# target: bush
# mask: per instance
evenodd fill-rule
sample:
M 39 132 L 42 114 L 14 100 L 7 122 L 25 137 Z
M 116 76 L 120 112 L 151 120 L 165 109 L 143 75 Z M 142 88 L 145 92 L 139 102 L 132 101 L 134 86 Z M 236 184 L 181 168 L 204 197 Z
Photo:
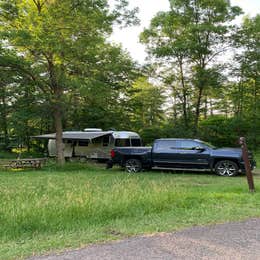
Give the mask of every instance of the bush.
M 217 115 L 219 116 L 212 116 L 200 122 L 199 127 L 199 138 L 204 139 L 202 140 L 208 141 L 218 146 L 234 146 L 238 145 L 238 139 L 242 136 L 246 137 L 247 142 L 249 147 L 256 148 L 260 140 L 254 140 L 255 136 L 254 129 L 253 130 L 248 120 L 235 117 L 229 118 L 223 116 Z

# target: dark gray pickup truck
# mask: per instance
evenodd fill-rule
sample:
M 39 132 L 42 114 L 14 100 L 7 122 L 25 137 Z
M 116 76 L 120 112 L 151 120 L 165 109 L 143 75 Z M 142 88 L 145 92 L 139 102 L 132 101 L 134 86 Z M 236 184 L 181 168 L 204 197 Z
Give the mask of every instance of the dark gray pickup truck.
M 234 176 L 241 172 L 245 171 L 244 163 L 242 157 L 242 150 L 239 148 L 220 148 L 218 149 L 210 144 L 196 139 L 156 139 L 152 147 L 118 147 L 111 150 L 111 159 L 108 165 L 111 167 L 115 164 L 118 164 L 123 167 L 129 172 L 138 172 L 144 169 L 160 168 L 165 169 L 180 169 L 203 170 L 208 170 L 213 171 L 217 174 L 223 176 Z M 256 165 L 251 152 L 249 152 L 249 157 L 252 170 Z

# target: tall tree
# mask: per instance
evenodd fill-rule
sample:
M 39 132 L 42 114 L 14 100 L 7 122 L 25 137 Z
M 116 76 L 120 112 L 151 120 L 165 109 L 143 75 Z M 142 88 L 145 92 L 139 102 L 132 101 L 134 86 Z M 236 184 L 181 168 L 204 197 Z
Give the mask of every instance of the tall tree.
M 13 110 L 12 106 L 14 102 L 14 98 L 13 97 L 16 90 L 15 88 L 17 83 L 20 79 L 20 75 L 8 66 L 9 62 L 14 62 L 19 64 L 19 59 L 12 51 L 3 49 L 0 44 L 0 135 L 3 136 L 3 149 L 7 149 L 9 145 L 9 132 L 10 118 L 12 114 Z
M 2 69 L 0 71 L 0 135 L 3 135 L 3 147 L 5 150 L 8 146 L 9 141 L 8 134 L 8 116 L 10 111 L 9 110 L 9 106 L 8 102 L 10 102 L 10 98 L 8 84 L 10 81 L 11 76 L 9 72 Z
M 60 164 L 64 163 L 62 136 L 63 128 L 62 121 L 65 109 L 65 99 L 64 94 L 72 91 L 77 88 L 82 81 L 82 78 L 87 78 L 90 83 L 95 76 L 98 66 L 104 59 L 104 50 L 108 45 L 105 39 L 112 31 L 112 25 L 116 22 L 123 24 L 124 20 L 126 24 L 135 23 L 136 19 L 134 15 L 136 10 L 127 10 L 127 1 L 123 0 L 117 0 L 114 9 L 108 5 L 108 0 L 99 0 L 95 1 L 89 0 L 84 1 L 64 0 L 12 0 L 8 1 L 0 1 L 0 9 L 2 13 L 0 20 L 0 32 L 6 43 L 19 53 L 21 57 L 31 65 L 22 70 L 28 75 L 42 93 L 49 104 L 55 122 L 57 159 Z
M 239 48 L 236 57 L 236 65 L 235 72 L 238 77 L 238 81 L 234 85 L 231 95 L 231 99 L 233 100 L 236 114 L 238 117 L 247 119 L 251 126 L 251 137 L 256 148 L 258 141 L 257 139 L 260 133 L 260 63 L 260 15 L 257 16 L 252 18 L 246 17 L 245 18 L 241 27 L 234 36 L 234 45 Z
M 173 78 L 181 87 L 180 97 L 183 104 L 183 116 L 187 122 L 187 92 L 188 86 L 187 82 L 192 83 L 193 94 L 194 98 L 194 134 L 196 135 L 200 116 L 203 97 L 207 88 L 211 87 L 212 83 L 216 85 L 219 80 L 213 82 L 213 79 L 218 75 L 216 66 L 217 61 L 217 57 L 225 51 L 229 43 L 229 35 L 232 27 L 229 23 L 238 15 L 242 13 L 240 7 L 232 7 L 228 0 L 170 0 L 170 11 L 158 13 L 153 19 L 150 25 L 149 29 L 144 30 L 141 36 L 141 40 L 146 44 L 148 49 L 155 57 L 164 59 L 168 70 L 170 66 L 178 69 Z
M 146 128 L 159 125 L 164 119 L 164 114 L 163 105 L 166 99 L 164 89 L 160 86 L 150 83 L 146 77 L 141 77 L 136 80 L 131 88 L 129 88 L 127 94 L 128 98 L 126 99 L 128 112 L 128 117 L 134 126 L 135 130 L 139 131 Z
M 133 82 L 139 74 L 139 70 L 137 70 L 135 65 L 127 53 L 122 52 L 117 46 L 108 46 L 103 51 L 102 59 L 96 67 L 95 78 L 89 79 L 90 78 L 85 78 L 79 89 L 79 92 L 74 92 L 66 96 L 70 99 L 68 108 L 67 127 L 76 127 L 76 129 L 80 129 L 92 127 L 96 127 L 105 129 L 114 128 L 118 129 L 123 127 L 126 114 L 125 113 L 125 93 L 129 87 L 130 89 Z

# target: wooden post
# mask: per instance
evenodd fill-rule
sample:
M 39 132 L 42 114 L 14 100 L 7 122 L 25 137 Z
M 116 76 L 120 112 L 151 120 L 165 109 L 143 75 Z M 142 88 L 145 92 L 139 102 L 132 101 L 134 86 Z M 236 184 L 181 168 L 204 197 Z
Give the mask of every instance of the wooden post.
M 240 137 L 239 142 L 241 146 L 242 150 L 242 157 L 245 164 L 245 167 L 246 173 L 249 189 L 250 192 L 255 192 L 254 182 L 250 164 L 248 155 L 248 151 L 245 138 L 244 137 Z

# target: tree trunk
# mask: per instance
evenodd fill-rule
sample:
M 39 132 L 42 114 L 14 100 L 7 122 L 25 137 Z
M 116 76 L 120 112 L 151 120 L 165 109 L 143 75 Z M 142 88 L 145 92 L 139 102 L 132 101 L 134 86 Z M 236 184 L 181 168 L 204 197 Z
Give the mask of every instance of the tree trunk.
M 199 91 L 196 105 L 195 120 L 194 127 L 194 136 L 196 136 L 198 131 L 198 124 L 200 115 L 201 99 L 202 99 L 203 87 L 199 87 Z
M 3 89 L 2 98 L 2 108 L 1 112 L 2 122 L 2 127 L 4 135 L 4 146 L 6 147 L 4 147 L 6 150 L 9 144 L 8 132 L 7 119 L 7 108 L 5 95 L 5 91 Z
M 208 113 L 208 104 L 207 95 L 205 98 L 204 105 L 205 103 L 204 110 L 204 119 L 207 119 Z
M 179 115 L 177 113 L 176 102 L 177 104 L 176 100 L 176 96 L 174 93 L 173 100 L 173 104 L 174 102 L 173 106 L 173 110 L 174 122 L 178 121 L 177 120 L 177 116 Z
M 257 148 L 257 139 L 258 131 L 255 125 L 258 126 L 259 122 L 259 118 L 258 107 L 259 106 L 258 93 L 257 89 L 258 83 L 258 78 L 256 78 L 254 85 L 254 91 L 253 96 L 254 96 L 253 113 L 253 122 L 251 123 L 253 127 L 253 146 L 255 151 Z
M 183 63 L 182 59 L 179 59 L 179 65 L 180 71 L 181 81 L 183 96 L 183 100 L 182 104 L 183 110 L 184 124 L 187 129 L 188 126 L 187 109 L 187 93 L 185 81 L 184 77 L 183 68 Z
M 56 153 L 57 163 L 60 165 L 64 165 L 65 161 L 64 157 L 63 142 L 62 138 L 63 136 L 62 117 L 62 109 L 59 104 L 55 106 L 54 114 L 54 118 L 56 134 Z
M 49 55 L 45 54 L 48 64 L 48 68 L 51 86 L 51 87 L 53 91 L 53 99 L 54 97 L 53 110 L 54 108 L 53 114 L 55 127 L 56 137 L 56 159 L 58 164 L 62 166 L 65 162 L 64 154 L 63 137 L 63 126 L 62 122 L 63 110 L 62 104 L 63 106 L 62 98 L 63 92 L 63 88 L 59 85 L 57 81 L 57 77 L 53 61 L 53 56 L 54 55 L 50 54 Z
M 210 115 L 213 116 L 214 114 L 214 108 L 212 99 L 210 99 Z
M 240 80 L 238 87 L 239 96 L 238 99 L 238 106 L 237 113 L 238 117 L 242 117 L 243 111 L 243 106 L 244 94 L 244 90 L 243 90 L 244 88 L 242 83 Z

